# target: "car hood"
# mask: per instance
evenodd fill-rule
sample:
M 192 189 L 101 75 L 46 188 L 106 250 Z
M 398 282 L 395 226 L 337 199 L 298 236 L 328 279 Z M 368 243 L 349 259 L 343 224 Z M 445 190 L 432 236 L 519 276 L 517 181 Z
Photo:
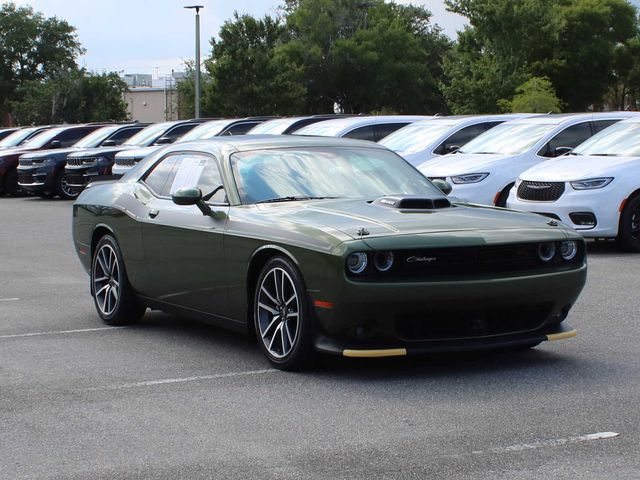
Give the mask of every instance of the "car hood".
M 42 150 L 30 152 L 23 155 L 23 158 L 28 159 L 38 158 L 42 158 L 54 156 L 65 156 L 69 154 L 77 152 L 83 150 L 73 147 L 69 147 L 71 148 Z
M 431 234 L 461 233 L 474 241 L 500 243 L 518 241 L 525 242 L 541 238 L 565 239 L 564 227 L 551 225 L 548 218 L 533 214 L 497 208 L 461 203 L 453 203 L 452 207 L 433 210 L 400 210 L 372 203 L 365 200 L 342 199 L 338 200 L 309 201 L 274 204 L 262 204 L 257 207 L 263 215 L 270 216 L 273 223 L 285 227 L 284 223 L 291 222 L 319 228 L 339 231 L 351 238 L 369 241 L 376 238 L 394 236 L 398 237 Z M 360 235 L 363 229 L 367 231 L 365 236 Z
M 131 158 L 137 158 L 139 159 L 144 158 L 148 155 L 162 148 L 162 146 L 149 146 L 151 147 L 137 148 L 130 148 L 123 151 L 119 153 L 118 158 L 124 158 L 122 157 Z
M 499 163 L 515 160 L 518 156 L 511 156 L 495 154 L 450 154 L 426 162 L 418 167 L 423 174 L 430 177 L 447 177 L 464 174 L 489 172 L 494 170 Z
M 17 147 L 19 148 L 14 148 L 3 150 L 0 151 L 0 158 L 14 156 L 33 151 L 38 151 L 38 148 L 34 147 Z
M 567 156 L 552 160 L 546 161 L 529 169 L 520 176 L 523 179 L 533 181 L 570 181 L 601 177 L 614 176 L 621 174 L 630 173 L 631 168 L 636 167 L 636 173 L 640 163 L 640 157 L 586 156 Z
M 107 154 L 109 155 L 113 155 L 123 150 L 132 149 L 135 147 L 121 145 L 116 147 L 101 147 L 89 149 L 84 149 L 74 153 L 70 154 L 69 157 L 77 158 L 78 157 L 93 157 Z

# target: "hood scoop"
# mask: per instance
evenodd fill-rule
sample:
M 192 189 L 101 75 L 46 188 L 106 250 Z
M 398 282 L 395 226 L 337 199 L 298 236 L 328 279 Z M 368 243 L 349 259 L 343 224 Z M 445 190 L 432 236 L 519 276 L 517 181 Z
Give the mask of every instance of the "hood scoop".
M 451 203 L 447 198 L 441 197 L 436 197 L 432 198 L 428 197 L 402 196 L 385 196 L 377 199 L 372 202 L 375 205 L 400 210 L 433 210 L 449 208 L 451 207 Z

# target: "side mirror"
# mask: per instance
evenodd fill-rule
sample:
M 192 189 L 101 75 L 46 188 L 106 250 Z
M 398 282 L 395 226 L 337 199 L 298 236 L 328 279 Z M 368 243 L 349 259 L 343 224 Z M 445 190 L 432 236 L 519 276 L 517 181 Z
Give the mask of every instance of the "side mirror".
M 437 188 L 441 190 L 444 195 L 449 195 L 452 191 L 452 187 L 447 181 L 440 179 L 435 179 L 431 181 Z
M 172 139 L 168 137 L 161 137 L 155 141 L 155 145 L 165 145 L 173 143 L 173 139 Z
M 447 147 L 446 152 L 448 154 L 455 153 L 462 147 L 459 145 L 451 145 Z
M 110 139 L 108 140 L 104 140 L 106 141 L 102 142 L 101 146 L 106 147 L 110 147 L 117 146 L 117 144 L 115 140 Z
M 201 189 L 197 188 L 181 188 L 172 194 L 172 201 L 177 205 L 185 206 L 196 205 L 205 216 L 212 216 L 212 209 L 203 201 Z
M 564 147 L 560 146 L 562 147 L 556 147 L 553 152 L 556 157 L 558 156 L 565 155 L 573 151 L 573 148 L 569 147 Z
M 62 143 L 58 140 L 52 140 L 49 145 L 49 148 L 54 149 L 60 148 L 62 147 Z

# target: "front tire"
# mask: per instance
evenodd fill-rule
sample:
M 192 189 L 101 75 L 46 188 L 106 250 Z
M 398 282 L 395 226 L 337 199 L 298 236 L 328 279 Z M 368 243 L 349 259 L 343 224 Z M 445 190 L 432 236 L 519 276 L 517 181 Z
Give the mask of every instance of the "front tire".
M 619 231 L 617 239 L 620 246 L 625 250 L 632 252 L 640 252 L 640 196 L 636 196 L 627 201 L 620 218 Z
M 4 189 L 6 193 L 14 197 L 18 197 L 24 194 L 23 190 L 19 187 L 18 182 L 18 178 L 16 169 L 12 169 L 7 172 L 5 176 L 5 184 Z
M 277 256 L 269 260 L 260 273 L 254 294 L 253 312 L 255 329 L 260 347 L 267 358 L 276 368 L 284 370 L 298 370 L 309 366 L 316 354 L 312 344 L 312 321 L 306 289 L 301 275 L 296 267 L 288 258 Z
M 146 308 L 139 303 L 129 283 L 120 249 L 114 237 L 110 235 L 104 235 L 96 246 L 92 262 L 91 277 L 91 285 L 94 302 L 97 311 L 102 320 L 107 324 L 117 326 L 134 324 L 138 322 L 144 314 Z
M 69 186 L 65 172 L 64 171 L 60 172 L 56 178 L 55 185 L 55 192 L 59 197 L 63 199 L 68 200 L 76 199 L 79 195 L 79 191 L 73 189 Z

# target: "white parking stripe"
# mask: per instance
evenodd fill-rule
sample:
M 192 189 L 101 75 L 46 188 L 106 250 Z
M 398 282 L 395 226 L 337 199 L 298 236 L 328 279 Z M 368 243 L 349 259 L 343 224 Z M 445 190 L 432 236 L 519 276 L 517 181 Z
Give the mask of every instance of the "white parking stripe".
M 106 386 L 88 388 L 87 391 L 105 390 L 124 389 L 160 385 L 181 383 L 208 380 L 256 375 L 279 372 L 277 369 L 264 369 L 260 370 L 256 370 L 236 372 L 216 374 L 200 376 L 196 376 L 177 378 L 154 380 L 137 382 Z
M 124 329 L 129 327 L 100 327 L 102 328 L 81 329 L 58 331 L 41 332 L 18 334 L 0 335 L 0 339 L 6 339 L 28 337 L 71 334 L 103 331 Z
M 598 432 L 598 433 L 555 439 L 544 440 L 530 443 L 517 444 L 505 447 L 494 448 L 487 451 L 474 451 L 473 454 L 498 453 L 503 453 L 518 452 L 541 448 L 556 447 L 575 443 L 614 438 L 619 436 L 621 434 L 614 432 Z
M 4 299 L 0 299 L 0 302 L 8 302 L 21 300 L 18 298 L 6 298 Z

